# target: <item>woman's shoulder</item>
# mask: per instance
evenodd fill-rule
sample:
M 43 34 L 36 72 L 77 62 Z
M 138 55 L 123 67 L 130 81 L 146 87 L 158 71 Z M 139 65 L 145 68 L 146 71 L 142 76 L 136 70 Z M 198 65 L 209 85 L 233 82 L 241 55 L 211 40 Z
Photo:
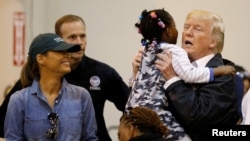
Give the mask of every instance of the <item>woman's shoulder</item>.
M 18 101 L 16 102 L 21 101 L 22 101 L 28 98 L 29 95 L 31 95 L 31 87 L 27 87 L 25 88 L 24 88 L 20 90 L 15 91 L 10 97 L 10 100 L 14 101 Z
M 73 90 L 85 92 L 89 92 L 88 91 L 86 88 L 72 84 L 68 83 L 67 88 L 69 88 Z
M 90 95 L 88 90 L 86 88 L 72 84 L 68 83 L 67 87 L 67 91 L 72 94 L 79 94 L 84 96 L 89 95 Z

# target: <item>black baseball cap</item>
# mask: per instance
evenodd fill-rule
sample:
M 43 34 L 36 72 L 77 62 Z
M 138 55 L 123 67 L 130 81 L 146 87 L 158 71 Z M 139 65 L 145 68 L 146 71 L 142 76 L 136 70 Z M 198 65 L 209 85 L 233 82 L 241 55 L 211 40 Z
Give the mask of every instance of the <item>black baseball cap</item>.
M 40 34 L 34 38 L 30 46 L 28 55 L 31 57 L 32 61 L 35 61 L 36 57 L 37 54 L 41 54 L 46 52 L 49 51 L 61 51 L 74 52 L 78 52 L 80 49 L 81 48 L 80 45 L 73 44 L 67 43 L 59 36 L 57 34 L 53 33 L 43 33 L 45 34 Z

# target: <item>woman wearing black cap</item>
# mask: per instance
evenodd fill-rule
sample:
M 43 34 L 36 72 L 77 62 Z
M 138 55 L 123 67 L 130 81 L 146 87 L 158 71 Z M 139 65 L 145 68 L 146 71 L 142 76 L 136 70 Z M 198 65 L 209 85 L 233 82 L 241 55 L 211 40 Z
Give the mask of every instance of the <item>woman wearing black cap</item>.
M 83 88 L 69 84 L 63 77 L 67 73 L 71 71 L 70 66 L 71 52 L 79 51 L 80 46 L 66 43 L 58 35 L 51 33 L 45 33 L 37 36 L 32 42 L 29 49 L 29 55 L 27 61 L 22 70 L 21 75 L 21 80 L 23 85 L 23 89 L 13 94 L 10 100 L 7 111 L 4 129 L 5 131 L 5 139 L 9 141 L 16 140 L 34 140 L 38 141 L 54 140 L 95 141 L 97 140 L 96 133 L 97 128 L 95 119 L 94 110 L 90 96 L 87 90 Z

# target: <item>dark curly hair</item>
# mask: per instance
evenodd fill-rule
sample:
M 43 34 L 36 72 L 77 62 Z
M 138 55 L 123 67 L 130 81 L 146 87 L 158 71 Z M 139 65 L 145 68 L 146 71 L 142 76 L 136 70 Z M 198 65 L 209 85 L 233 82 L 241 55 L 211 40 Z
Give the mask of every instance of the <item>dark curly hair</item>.
M 160 119 L 156 112 L 148 108 L 141 106 L 136 106 L 138 107 L 131 108 L 126 112 L 124 113 L 120 119 L 120 122 L 124 123 L 126 125 L 132 125 L 136 127 L 140 132 L 145 134 L 146 133 L 159 134 L 163 136 L 165 136 L 168 134 L 168 130 L 167 128 Z
M 156 10 L 146 11 L 148 10 L 143 10 L 139 19 L 140 19 L 139 22 L 135 23 L 135 27 L 138 28 L 138 32 L 142 34 L 143 38 L 142 42 L 146 40 L 150 41 L 149 42 L 150 45 L 153 40 L 156 40 L 158 44 L 162 39 L 162 35 L 166 28 L 171 27 L 172 21 L 173 21 L 173 17 L 166 11 L 163 9 L 154 9 Z M 160 22 L 165 25 L 164 26 L 160 26 L 159 23 Z M 155 16 L 156 17 L 152 17 L 152 12 Z M 146 43 L 145 47 L 147 45 Z

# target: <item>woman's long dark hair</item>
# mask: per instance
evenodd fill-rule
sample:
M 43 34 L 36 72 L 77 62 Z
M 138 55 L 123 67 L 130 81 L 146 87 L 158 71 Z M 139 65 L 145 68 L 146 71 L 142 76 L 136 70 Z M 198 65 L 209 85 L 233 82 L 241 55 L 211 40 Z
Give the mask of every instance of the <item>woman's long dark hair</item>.
M 21 71 L 21 83 L 23 88 L 27 87 L 31 85 L 33 80 L 36 78 L 40 77 L 39 69 L 37 61 L 33 62 L 29 56 L 27 57 L 27 61 L 24 65 Z

